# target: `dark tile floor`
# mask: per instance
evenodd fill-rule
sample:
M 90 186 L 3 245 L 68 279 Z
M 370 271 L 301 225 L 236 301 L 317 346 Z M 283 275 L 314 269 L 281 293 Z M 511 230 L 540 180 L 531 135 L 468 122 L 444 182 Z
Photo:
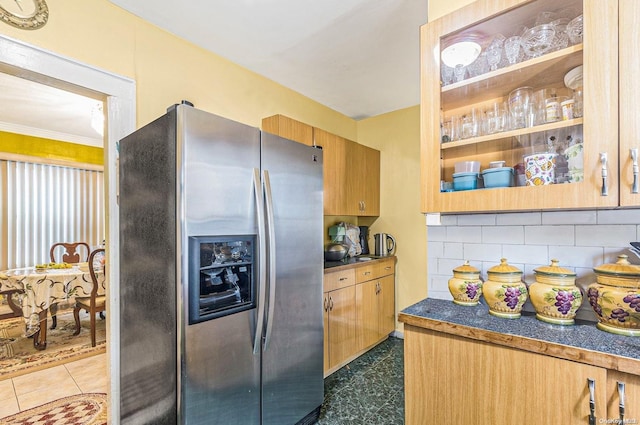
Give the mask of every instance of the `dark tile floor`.
M 325 395 L 318 425 L 335 425 L 352 424 L 383 425 L 404 424 L 404 385 L 403 340 L 391 337 L 390 338 L 326 378 L 325 379 Z

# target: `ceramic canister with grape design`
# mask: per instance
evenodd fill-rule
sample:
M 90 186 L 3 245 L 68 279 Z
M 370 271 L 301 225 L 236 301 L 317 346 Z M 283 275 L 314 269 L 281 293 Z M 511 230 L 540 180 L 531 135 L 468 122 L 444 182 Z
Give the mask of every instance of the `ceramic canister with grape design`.
M 480 270 L 470 265 L 468 260 L 464 264 L 453 269 L 453 277 L 448 282 L 449 291 L 453 297 L 453 302 L 460 305 L 472 306 L 478 304 L 482 288 L 482 281 L 480 277 Z
M 619 255 L 616 264 L 604 264 L 593 269 L 596 275 L 596 282 L 589 285 L 587 292 L 589 302 L 599 321 L 597 325 L 599 329 L 618 334 L 634 336 L 640 336 L 640 266 L 630 264 L 627 255 Z
M 495 316 L 505 318 L 519 318 L 524 304 L 527 299 L 527 290 L 526 286 L 522 280 L 522 271 L 516 267 L 508 264 L 507 259 L 502 258 L 500 264 L 491 268 L 487 271 L 488 279 L 483 283 L 482 292 L 489 309 L 489 313 Z
M 576 313 L 582 302 L 582 294 L 579 288 L 575 285 L 576 273 L 568 269 L 559 266 L 559 260 L 553 259 L 550 266 L 539 267 L 533 270 L 536 277 L 536 281 L 528 287 L 529 297 L 535 309 L 537 319 L 554 324 L 567 325 L 573 325 Z

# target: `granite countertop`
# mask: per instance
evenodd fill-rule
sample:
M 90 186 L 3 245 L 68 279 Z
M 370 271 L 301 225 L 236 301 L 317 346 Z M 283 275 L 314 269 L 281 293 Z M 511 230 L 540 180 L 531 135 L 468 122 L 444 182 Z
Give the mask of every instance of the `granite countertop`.
M 339 267 L 351 266 L 363 264 L 367 264 L 369 261 L 390 258 L 394 258 L 394 255 L 388 256 L 362 255 L 360 256 L 352 257 L 348 257 L 343 260 L 337 261 L 324 261 L 324 269 L 331 269 Z
M 540 321 L 531 313 L 525 313 L 518 319 L 509 319 L 499 318 L 489 314 L 488 307 L 482 301 L 476 306 L 461 306 L 447 300 L 426 299 L 402 310 L 398 320 L 409 325 L 515 348 L 629 373 L 640 375 L 640 337 L 633 337 L 614 334 L 597 329 L 594 322 L 576 321 L 575 325 L 556 325 Z

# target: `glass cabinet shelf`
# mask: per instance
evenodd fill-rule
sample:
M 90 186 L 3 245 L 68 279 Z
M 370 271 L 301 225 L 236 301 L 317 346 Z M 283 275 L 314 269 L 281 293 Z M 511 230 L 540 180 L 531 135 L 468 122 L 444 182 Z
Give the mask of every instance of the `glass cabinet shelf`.
M 502 140 L 525 135 L 553 130 L 583 124 L 583 118 L 577 118 L 570 120 L 565 120 L 524 128 L 497 133 L 476 137 L 454 141 L 442 143 L 441 149 L 445 150 L 464 146 L 480 144 L 486 142 L 498 142 Z
M 528 60 L 454 83 L 442 87 L 441 107 L 446 110 L 455 109 L 487 99 L 503 97 L 508 95 L 510 91 L 518 87 L 530 85 L 536 87 L 552 86 L 563 80 L 567 72 L 583 63 L 583 44 L 578 44 L 535 58 Z

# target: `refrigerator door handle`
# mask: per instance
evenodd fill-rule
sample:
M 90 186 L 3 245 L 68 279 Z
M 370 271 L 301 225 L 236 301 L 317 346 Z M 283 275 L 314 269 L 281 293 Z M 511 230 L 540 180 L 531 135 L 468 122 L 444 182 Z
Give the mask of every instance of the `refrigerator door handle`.
M 265 195 L 267 223 L 267 227 L 269 246 L 269 289 L 268 312 L 266 322 L 266 329 L 264 345 L 265 352 L 268 346 L 271 334 L 273 322 L 273 316 L 275 308 L 276 274 L 276 241 L 274 225 L 273 201 L 268 170 L 263 170 L 263 182 Z
M 266 295 L 266 237 L 263 194 L 259 168 L 254 168 L 253 173 L 253 179 L 256 208 L 256 213 L 258 225 L 259 255 L 259 263 L 258 295 L 257 304 L 258 309 L 253 348 L 253 353 L 258 354 L 261 346 L 262 332 L 264 325 L 264 315 Z

